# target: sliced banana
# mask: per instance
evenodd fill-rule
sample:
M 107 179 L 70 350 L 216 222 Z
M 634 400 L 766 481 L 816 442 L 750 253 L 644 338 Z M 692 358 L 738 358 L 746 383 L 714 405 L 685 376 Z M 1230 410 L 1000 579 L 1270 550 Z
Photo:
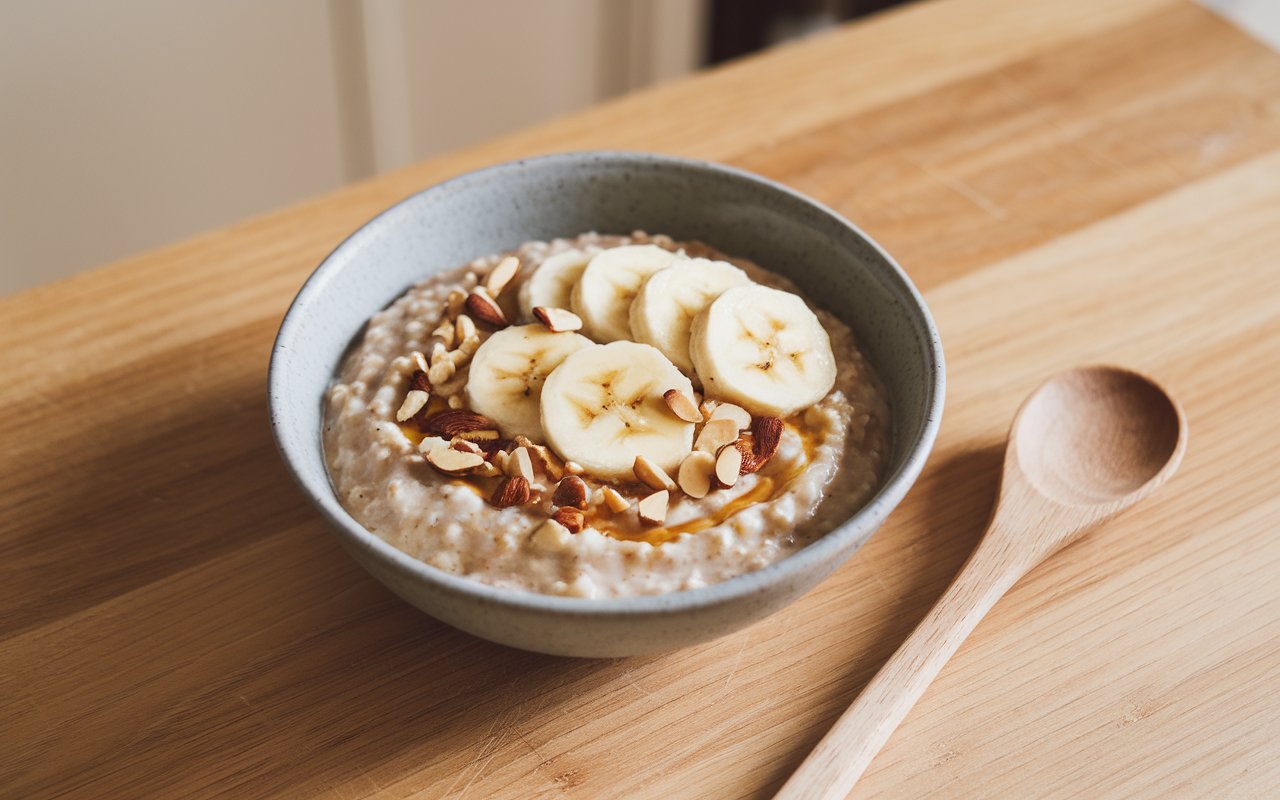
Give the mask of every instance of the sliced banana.
M 523 321 L 534 320 L 532 309 L 538 307 L 569 309 L 573 290 L 591 257 L 580 250 L 573 249 L 550 256 L 539 264 L 525 280 L 519 292 L 518 301 Z
M 804 300 L 794 294 L 755 284 L 727 289 L 693 320 L 689 350 L 707 396 L 735 402 L 755 414 L 785 417 L 822 399 L 833 387 L 836 376 L 836 365 L 828 334 Z
M 752 283 L 745 272 L 725 261 L 695 258 L 680 260 L 650 276 L 643 284 L 630 306 L 629 323 L 632 339 L 655 346 L 686 374 L 693 375 L 694 367 L 689 351 L 689 340 L 693 319 L 720 294 L 731 287 Z
M 577 333 L 552 333 L 540 324 L 507 327 L 496 332 L 485 341 L 474 354 L 466 387 L 469 408 L 496 422 L 503 435 L 509 438 L 521 433 L 537 441 L 543 441 L 539 401 L 545 378 L 572 353 L 594 344 Z
M 628 339 L 630 335 L 629 309 L 633 299 L 644 281 L 654 273 L 669 266 L 682 256 L 654 245 L 632 245 L 603 250 L 590 260 L 573 290 L 571 298 L 571 308 L 584 322 L 583 333 L 596 341 L 604 343 Z
M 541 395 L 541 420 L 547 443 L 565 460 L 576 462 L 592 475 L 605 480 L 634 481 L 633 466 L 638 456 L 643 456 L 673 474 L 692 447 L 694 425 L 671 414 L 662 395 L 671 387 L 691 394 L 691 383 L 660 351 L 648 345 L 621 341 L 585 348 L 572 353 L 546 378 Z

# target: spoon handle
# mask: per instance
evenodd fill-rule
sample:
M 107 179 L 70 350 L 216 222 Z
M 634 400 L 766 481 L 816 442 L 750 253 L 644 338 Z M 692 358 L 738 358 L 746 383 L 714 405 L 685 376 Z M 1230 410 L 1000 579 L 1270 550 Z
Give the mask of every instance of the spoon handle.
M 985 614 L 1025 571 L 1020 562 L 988 534 L 929 613 L 884 665 L 776 795 L 775 800 L 843 800 L 917 700 Z

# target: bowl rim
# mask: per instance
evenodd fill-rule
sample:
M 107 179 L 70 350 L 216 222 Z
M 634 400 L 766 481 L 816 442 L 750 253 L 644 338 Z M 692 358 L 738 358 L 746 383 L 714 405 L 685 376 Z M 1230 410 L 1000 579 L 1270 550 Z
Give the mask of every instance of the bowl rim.
M 940 338 L 928 306 L 901 266 L 879 243 L 834 209 L 776 181 L 738 168 L 703 160 L 645 152 L 614 150 L 582 150 L 555 153 L 502 162 L 463 173 L 419 190 L 388 207 L 350 234 L 322 260 L 300 289 L 287 310 L 273 344 L 268 369 L 268 409 L 273 438 L 292 479 L 345 543 L 368 553 L 404 577 L 427 582 L 454 596 L 461 596 L 484 605 L 561 616 L 597 618 L 654 614 L 714 607 L 756 594 L 771 586 L 820 569 L 823 563 L 836 558 L 849 541 L 875 531 L 904 497 L 923 469 L 939 430 L 945 394 L 945 364 Z M 496 586 L 440 570 L 405 553 L 366 529 L 339 503 L 328 476 L 319 488 L 300 471 L 302 457 L 282 434 L 288 385 L 281 365 L 288 356 L 300 318 L 307 313 L 310 299 L 320 293 L 364 240 L 392 222 L 394 217 L 424 193 L 445 191 L 533 165 L 578 164 L 593 162 L 632 163 L 714 174 L 761 185 L 848 228 L 873 249 L 889 269 L 882 277 L 906 299 L 919 317 L 917 332 L 929 379 L 924 404 L 925 420 L 896 470 L 886 478 L 873 496 L 848 518 L 800 550 L 759 569 L 701 587 L 660 594 L 602 598 L 566 597 Z

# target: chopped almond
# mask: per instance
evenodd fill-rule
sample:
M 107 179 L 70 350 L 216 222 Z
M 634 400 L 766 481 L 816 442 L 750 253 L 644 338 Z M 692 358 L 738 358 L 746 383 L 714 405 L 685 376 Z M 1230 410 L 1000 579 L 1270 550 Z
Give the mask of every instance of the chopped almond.
M 518 447 L 511 452 L 507 460 L 506 472 L 510 475 L 518 475 L 531 482 L 535 479 L 532 462 L 528 448 L 524 447 Z
M 642 455 L 636 457 L 633 466 L 633 471 L 637 479 L 651 488 L 657 490 L 673 490 L 677 487 L 675 483 L 660 466 Z
M 687 396 L 675 388 L 664 391 L 663 397 L 668 407 L 675 416 L 682 420 L 693 423 L 703 422 L 703 417 L 696 404 Z
M 667 514 L 670 494 L 668 490 L 661 490 L 647 496 L 639 501 L 638 508 L 639 516 L 643 521 L 660 525 L 664 523 Z
M 406 422 L 418 413 L 426 405 L 429 400 L 429 396 L 428 392 L 416 389 L 412 389 L 407 393 L 403 402 L 396 415 L 397 422 Z
M 615 513 L 620 513 L 630 508 L 631 502 L 617 491 L 611 487 L 604 487 L 602 490 L 602 496 L 605 504 L 609 509 Z
M 552 503 L 558 506 L 567 506 L 579 509 L 584 509 L 588 506 L 589 490 L 583 479 L 573 476 L 569 476 L 560 481 L 552 497 Z
M 553 332 L 568 332 L 580 330 L 583 326 L 583 321 L 579 316 L 568 310 L 559 308 L 538 306 L 532 309 L 533 316 L 549 330 Z
M 519 271 L 521 266 L 520 260 L 513 256 L 508 256 L 500 261 L 489 273 L 485 281 L 485 287 L 489 294 L 496 299 L 515 277 Z
M 552 519 L 564 526 L 571 533 L 579 533 L 585 526 L 585 516 L 581 510 L 571 507 L 560 507 L 553 515 Z
M 508 476 L 499 483 L 490 499 L 491 504 L 500 508 L 505 508 L 524 504 L 530 501 L 531 495 L 530 484 L 526 479 L 520 476 Z

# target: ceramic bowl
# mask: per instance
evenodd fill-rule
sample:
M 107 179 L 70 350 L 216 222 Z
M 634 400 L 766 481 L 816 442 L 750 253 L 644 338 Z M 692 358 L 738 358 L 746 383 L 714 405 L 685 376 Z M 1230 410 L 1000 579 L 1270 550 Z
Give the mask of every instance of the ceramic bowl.
M 523 649 L 561 655 L 611 657 L 674 649 L 726 635 L 782 608 L 829 575 L 871 536 L 914 483 L 934 442 L 943 406 L 944 364 L 939 338 L 923 299 L 894 260 L 859 229 L 833 211 L 776 182 L 717 164 L 640 153 L 580 152 L 499 164 L 435 185 L 385 211 L 344 241 L 318 268 L 302 288 L 285 317 L 273 349 L 269 375 L 270 418 L 279 450 L 296 480 L 357 561 L 387 587 L 424 612 L 477 636 Z M 788 276 L 814 299 L 849 323 L 888 387 L 893 414 L 892 451 L 882 487 L 864 507 L 808 547 L 772 565 L 714 585 L 665 595 L 607 599 L 560 598 L 497 588 L 440 571 L 397 550 L 363 528 L 338 502 L 329 482 L 321 446 L 322 397 L 344 354 L 369 317 L 426 276 L 529 241 L 574 236 L 582 232 L 627 233 L 637 229 L 704 242 Z

